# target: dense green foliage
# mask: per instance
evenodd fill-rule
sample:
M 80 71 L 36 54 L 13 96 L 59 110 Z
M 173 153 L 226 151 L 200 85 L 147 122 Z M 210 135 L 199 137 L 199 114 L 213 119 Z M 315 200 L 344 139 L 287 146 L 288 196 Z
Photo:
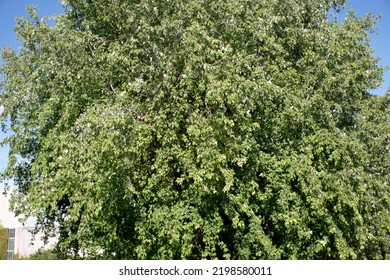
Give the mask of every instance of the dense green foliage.
M 8 240 L 8 229 L 7 229 L 0 225 L 0 260 L 6 260 L 7 256 Z
M 375 17 L 356 18 L 352 11 L 341 23 L 327 16 L 343 8 L 343 1 L 317 0 L 292 1 L 288 0 L 182 0 L 178 1 L 144 0 L 70 0 L 64 1 L 65 13 L 55 17 L 55 26 L 50 26 L 30 9 L 31 19 L 20 18 L 15 29 L 23 46 L 18 53 L 4 48 L 0 102 L 4 106 L 3 123 L 10 119 L 12 133 L 6 141 L 10 146 L 9 164 L 3 175 L 4 179 L 13 178 L 18 190 L 13 202 L 20 212 L 37 217 L 39 227 L 49 234 L 58 229 L 60 250 L 70 257 L 115 259 L 390 259 L 390 217 L 389 154 L 389 94 L 382 97 L 371 96 L 367 91 L 380 85 L 383 70 L 373 56 L 369 44 L 368 33 L 375 22 Z

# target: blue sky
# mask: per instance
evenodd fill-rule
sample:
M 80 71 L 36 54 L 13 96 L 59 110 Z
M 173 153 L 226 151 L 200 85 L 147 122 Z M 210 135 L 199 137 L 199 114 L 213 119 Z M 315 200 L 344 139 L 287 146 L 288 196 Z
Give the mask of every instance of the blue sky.
M 8 45 L 17 48 L 19 45 L 16 40 L 16 36 L 13 31 L 16 16 L 26 16 L 25 8 L 27 5 L 34 4 L 38 4 L 38 14 L 40 17 L 49 15 L 62 13 L 62 8 L 58 1 L 54 0 L 0 0 L 0 46 Z M 382 18 L 377 23 L 379 35 L 373 34 L 371 36 L 371 45 L 374 50 L 374 55 L 381 58 L 380 64 L 383 65 L 390 66 L 390 0 L 348 0 L 352 8 L 356 11 L 357 15 L 361 17 L 368 13 L 381 14 Z M 373 90 L 372 93 L 377 94 L 384 94 L 390 86 L 390 71 L 387 71 L 384 75 L 384 81 L 382 87 L 377 90 Z M 8 149 L 5 147 L 0 148 L 0 169 L 5 167 L 7 163 L 7 155 Z M 0 132 L 0 139 L 5 136 Z

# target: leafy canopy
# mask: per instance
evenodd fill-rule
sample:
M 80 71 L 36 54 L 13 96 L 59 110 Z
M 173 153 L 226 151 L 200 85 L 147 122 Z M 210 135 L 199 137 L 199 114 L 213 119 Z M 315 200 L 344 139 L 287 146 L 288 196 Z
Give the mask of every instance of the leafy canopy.
M 64 14 L 56 16 L 54 27 L 38 17 L 34 8 L 28 8 L 31 18 L 19 18 L 15 29 L 23 46 L 18 53 L 9 48 L 3 49 L 1 96 L 3 127 L 10 123 L 10 136 L 3 142 L 10 146 L 8 167 L 3 171 L 3 179 L 13 178 L 17 188 L 13 206 L 20 212 L 37 217 L 37 225 L 48 234 L 59 233 L 59 250 L 69 258 L 118 259 L 375 259 L 390 258 L 389 148 L 389 94 L 382 97 L 371 96 L 367 91 L 380 85 L 383 70 L 370 49 L 368 34 L 375 22 L 375 16 L 358 18 L 351 11 L 341 23 L 328 16 L 343 9 L 345 1 L 315 0 L 292 1 L 288 0 L 179 0 L 164 1 L 158 0 L 68 0 L 63 2 Z

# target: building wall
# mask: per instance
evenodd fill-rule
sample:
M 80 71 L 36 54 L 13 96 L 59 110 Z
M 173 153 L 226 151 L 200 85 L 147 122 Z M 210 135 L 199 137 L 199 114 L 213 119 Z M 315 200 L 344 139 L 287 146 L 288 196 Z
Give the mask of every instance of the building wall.
M 15 229 L 15 241 L 13 251 L 13 253 L 19 257 L 26 257 L 35 253 L 40 249 L 48 249 L 53 248 L 57 241 L 57 238 L 52 238 L 48 240 L 48 244 L 45 245 L 42 240 L 43 236 L 43 233 L 39 233 L 33 236 L 31 232 L 34 228 L 34 219 L 29 220 L 26 225 L 23 225 L 13 213 L 9 211 L 9 196 L 3 196 L 0 192 L 0 224 L 5 228 L 11 229 Z
M 0 223 L 3 227 L 10 228 L 22 227 L 23 226 L 19 221 L 17 217 L 15 217 L 14 213 L 10 212 L 9 209 L 9 202 L 10 196 L 9 192 L 7 196 L 2 195 L 0 189 Z
M 34 231 L 34 227 L 20 227 L 15 229 L 15 244 L 14 253 L 20 257 L 26 257 L 35 253 L 40 249 L 50 249 L 54 247 L 56 243 L 57 239 L 56 238 L 52 238 L 48 240 L 48 244 L 44 244 L 44 241 L 42 241 L 43 235 L 41 232 L 34 236 L 30 233 L 33 229 Z

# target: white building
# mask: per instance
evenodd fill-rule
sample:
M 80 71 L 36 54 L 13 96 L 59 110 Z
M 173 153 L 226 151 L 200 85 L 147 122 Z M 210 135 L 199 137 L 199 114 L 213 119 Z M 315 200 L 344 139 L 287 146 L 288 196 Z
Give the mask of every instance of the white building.
M 20 257 L 26 257 L 36 252 L 40 249 L 48 249 L 53 247 L 57 241 L 56 238 L 51 238 L 46 246 L 42 240 L 43 234 L 39 232 L 34 238 L 31 232 L 34 228 L 34 221 L 32 220 L 27 221 L 26 225 L 23 225 L 13 213 L 9 211 L 9 201 L 10 195 L 5 196 L 0 192 L 0 224 L 4 227 L 9 229 L 8 242 L 7 259 L 12 259 L 14 254 Z

